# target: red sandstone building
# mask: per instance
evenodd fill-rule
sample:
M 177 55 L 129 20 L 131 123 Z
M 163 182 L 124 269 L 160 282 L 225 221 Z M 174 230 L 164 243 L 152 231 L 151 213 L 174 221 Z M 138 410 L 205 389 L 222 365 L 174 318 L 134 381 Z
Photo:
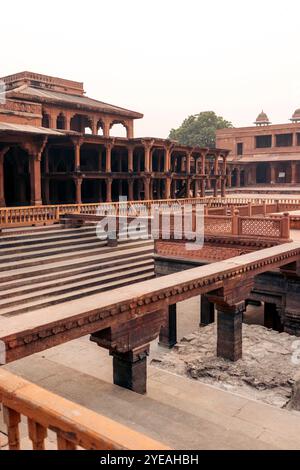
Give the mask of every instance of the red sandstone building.
M 143 118 L 142 114 L 88 98 L 85 94 L 82 83 L 28 72 L 23 72 L 0 79 L 5 87 L 5 93 L 0 94 L 0 206 L 7 206 L 94 202 L 118 200 L 120 195 L 127 196 L 129 200 L 153 199 L 198 196 L 204 196 L 207 189 L 213 189 L 214 194 L 225 195 L 227 150 L 181 146 L 175 141 L 154 138 L 134 138 L 134 120 Z M 113 137 L 114 124 L 122 124 L 126 130 L 126 138 Z
M 230 156 L 228 159 L 228 186 L 249 186 L 259 184 L 281 184 L 285 183 L 295 184 L 300 183 L 300 109 L 296 110 L 291 119 L 291 123 L 276 125 L 271 125 L 267 115 L 264 112 L 260 113 L 252 127 L 222 129 L 217 131 L 216 140 L 216 145 L 230 150 Z

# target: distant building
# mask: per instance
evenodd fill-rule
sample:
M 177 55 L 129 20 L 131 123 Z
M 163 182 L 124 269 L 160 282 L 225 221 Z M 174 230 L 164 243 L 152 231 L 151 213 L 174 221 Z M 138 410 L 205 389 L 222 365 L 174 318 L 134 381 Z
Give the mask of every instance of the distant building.
M 0 206 L 10 206 L 66 203 L 82 203 L 118 200 L 119 196 L 127 196 L 129 200 L 187 197 L 205 195 L 206 188 L 213 189 L 215 195 L 225 195 L 227 150 L 182 146 L 175 141 L 149 137 L 134 138 L 134 120 L 142 118 L 142 114 L 85 97 L 83 83 L 27 72 L 23 72 L 0 79 L 7 91 L 0 93 Z M 127 131 L 123 138 L 113 136 L 113 126 L 120 123 Z
M 292 123 L 273 125 L 264 111 L 259 114 L 253 126 L 249 127 L 221 129 L 217 131 L 216 142 L 217 147 L 223 147 L 230 150 L 230 154 L 228 158 L 228 183 L 232 186 L 248 186 L 260 184 L 300 184 L 300 109 L 297 109 L 290 120 Z

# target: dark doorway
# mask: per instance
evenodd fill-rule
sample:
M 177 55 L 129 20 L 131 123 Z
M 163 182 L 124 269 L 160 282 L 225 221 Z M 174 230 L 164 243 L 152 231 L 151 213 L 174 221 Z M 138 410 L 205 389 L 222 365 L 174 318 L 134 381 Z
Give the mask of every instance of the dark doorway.
M 18 147 L 14 147 L 9 150 L 4 159 L 4 190 L 6 206 L 23 206 L 30 205 L 30 184 L 29 161 L 29 156 L 25 151 Z
M 256 183 L 261 184 L 267 183 L 268 164 L 266 163 L 259 163 L 256 168 Z

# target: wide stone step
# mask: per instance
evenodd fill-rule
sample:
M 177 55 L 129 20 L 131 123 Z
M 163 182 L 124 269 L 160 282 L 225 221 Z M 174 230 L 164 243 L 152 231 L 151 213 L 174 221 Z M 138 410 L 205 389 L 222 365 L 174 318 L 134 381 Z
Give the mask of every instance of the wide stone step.
M 7 289 L 0 289 L 0 306 L 5 305 L 8 301 L 8 299 L 20 299 L 30 294 L 34 294 L 40 291 L 46 292 L 47 291 L 51 292 L 52 289 L 65 288 L 72 285 L 75 289 L 79 285 L 86 285 L 92 282 L 97 281 L 105 276 L 109 275 L 112 277 L 129 270 L 133 268 L 145 269 L 151 266 L 154 270 L 154 260 L 150 256 L 139 261 L 136 257 L 130 260 L 126 259 L 121 262 L 116 266 L 106 266 L 96 269 L 92 273 L 90 270 L 86 273 L 68 275 L 61 278 L 57 275 L 54 278 L 52 282 L 48 280 L 41 282 L 41 278 L 31 279 L 24 286 L 24 283 L 17 287 L 14 284 Z
M 116 248 L 107 247 L 107 242 L 98 242 L 95 244 L 89 244 L 86 246 L 76 245 L 68 249 L 53 250 L 55 252 L 47 252 L 46 255 L 43 251 L 36 252 L 27 257 L 26 256 L 14 257 L 9 258 L 0 256 L 0 271 L 8 271 L 14 269 L 18 266 L 20 268 L 27 268 L 44 264 L 48 264 L 51 262 L 68 261 L 77 259 L 82 257 L 95 255 L 103 253 L 109 253 L 117 250 L 121 251 L 125 249 L 141 246 L 153 245 L 153 241 L 149 241 L 135 242 L 121 241 Z
M 53 269 L 40 270 L 36 268 L 36 270 L 25 271 L 22 275 L 13 276 L 13 279 L 4 282 L 0 282 L 0 293 L 6 290 L 8 292 L 20 288 L 32 285 L 38 282 L 49 282 L 74 276 L 82 275 L 105 269 L 112 269 L 116 267 L 119 269 L 124 263 L 128 263 L 134 260 L 138 262 L 153 259 L 153 253 L 152 249 L 142 249 L 140 250 L 132 250 L 124 251 L 124 254 L 119 254 L 112 256 L 107 256 L 104 258 L 86 258 L 89 260 L 82 263 L 68 265 L 68 264 L 57 263 L 57 267 Z
M 0 300 L 0 311 L 7 308 L 18 305 L 28 303 L 35 300 L 45 299 L 47 297 L 59 295 L 60 293 L 66 294 L 70 292 L 74 292 L 78 289 L 93 287 L 102 285 L 111 280 L 116 281 L 132 274 L 143 274 L 151 272 L 154 273 L 154 263 L 150 259 L 150 261 L 137 266 L 136 264 L 124 265 L 121 270 L 119 269 L 115 270 L 109 269 L 103 272 L 101 272 L 91 278 L 86 279 L 80 278 L 76 280 L 72 279 L 66 280 L 62 283 L 50 286 L 48 285 L 39 286 L 34 292 L 39 292 L 35 294 L 32 292 L 16 295 L 10 299 L 5 297 Z
M 23 306 L 7 308 L 0 311 L 0 316 L 10 317 L 29 312 L 35 310 L 67 302 L 106 291 L 111 290 L 132 284 L 138 282 L 149 280 L 155 277 L 155 276 L 151 267 L 148 272 L 140 273 L 138 269 L 136 273 L 128 273 L 116 280 L 109 279 L 100 285 L 99 284 L 95 287 L 84 288 L 76 290 L 72 289 L 71 293 L 61 293 L 52 297 L 48 296 L 45 298 L 33 301 L 26 305 L 26 307 Z
M 77 260 L 72 258 L 67 260 L 68 262 L 64 259 L 52 260 L 46 259 L 44 263 L 35 263 L 30 266 L 17 266 L 14 262 L 12 267 L 8 266 L 6 271 L 0 267 L 0 286 L 4 283 L 15 281 L 57 273 L 66 272 L 70 272 L 75 269 L 83 269 L 99 265 L 99 263 L 114 262 L 125 258 L 143 255 L 153 254 L 153 242 L 149 241 L 145 243 L 138 242 L 129 246 L 128 244 L 121 247 L 109 249 L 103 249 L 96 253 L 91 254 L 87 253 Z

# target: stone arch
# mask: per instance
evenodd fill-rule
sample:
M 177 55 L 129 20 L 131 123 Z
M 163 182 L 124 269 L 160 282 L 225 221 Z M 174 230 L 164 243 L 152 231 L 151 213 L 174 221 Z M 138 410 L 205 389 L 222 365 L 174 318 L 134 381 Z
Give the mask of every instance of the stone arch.
M 56 128 L 60 130 L 65 130 L 66 128 L 66 116 L 62 112 L 57 116 L 56 123 Z
M 127 139 L 128 133 L 128 126 L 125 121 L 124 121 L 115 120 L 110 123 L 110 136 L 119 137 L 126 137 Z M 112 129 L 114 128 L 114 130 L 112 133 Z M 124 130 L 125 128 L 125 132 Z
M 76 113 L 71 117 L 70 122 L 70 130 L 84 134 L 92 134 L 93 130 L 93 124 L 92 120 L 89 116 L 84 114 Z
M 50 115 L 46 113 L 43 113 L 42 118 L 42 127 L 46 128 L 50 128 Z

